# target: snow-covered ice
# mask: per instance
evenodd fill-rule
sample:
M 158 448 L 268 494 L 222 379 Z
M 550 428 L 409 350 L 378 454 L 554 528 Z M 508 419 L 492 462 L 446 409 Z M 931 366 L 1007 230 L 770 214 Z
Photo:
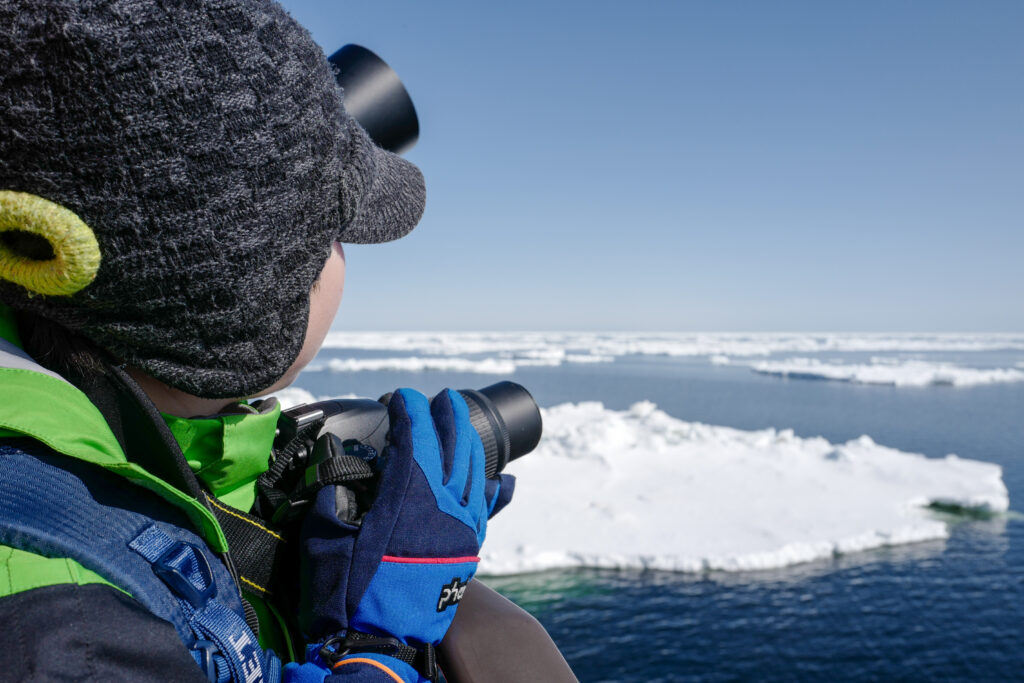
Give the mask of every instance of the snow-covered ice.
M 660 569 L 681 571 L 766 569 L 877 547 L 946 537 L 947 524 L 925 507 L 930 503 L 942 503 L 997 512 L 1008 510 L 1008 496 L 998 465 L 947 456 L 938 460 L 877 445 L 867 435 L 841 445 L 820 438 L 799 438 L 788 430 L 745 431 L 678 420 L 645 401 L 625 411 L 611 410 L 596 402 L 561 405 L 544 410 L 545 434 L 538 450 L 510 464 L 506 470 L 519 478 L 514 503 L 491 521 L 482 556 L 481 573 L 502 574 L 575 566 Z
M 277 390 L 268 396 L 276 398 L 281 403 L 282 409 L 286 409 L 300 405 L 333 399 L 344 399 L 359 398 L 354 394 L 346 394 L 326 396 L 317 396 L 305 389 L 293 385 L 286 388 Z
M 518 368 L 534 366 L 558 366 L 568 363 L 605 363 L 629 355 L 680 357 L 706 356 L 713 365 L 728 365 L 737 357 L 764 357 L 777 353 L 868 352 L 971 352 L 1001 350 L 1024 350 L 1024 335 L 1019 334 L 769 333 L 699 333 L 487 332 L 339 332 L 330 333 L 323 347 L 329 349 L 375 350 L 411 355 L 386 359 L 335 358 L 330 369 L 347 372 L 378 370 L 444 371 L 513 374 Z
M 420 357 L 362 358 L 331 358 L 324 364 L 314 364 L 307 368 L 307 372 L 327 370 L 334 372 L 390 371 L 407 372 L 446 372 L 488 374 L 513 374 L 519 367 L 555 367 L 565 363 L 605 363 L 613 361 L 614 357 L 589 354 L 569 354 L 559 350 L 554 353 L 529 353 L 517 354 L 511 357 L 491 357 L 480 359 L 475 359 L 456 357 Z
M 987 351 L 1003 349 L 1024 349 L 1024 334 L 901 333 L 680 333 L 632 332 L 599 333 L 591 332 L 364 332 L 337 331 L 329 334 L 323 347 L 339 349 L 367 349 L 442 356 L 463 356 L 475 354 L 498 354 L 510 357 L 559 359 L 569 354 L 612 357 L 634 354 L 672 356 L 724 355 L 729 356 L 765 356 L 773 353 L 872 352 Z
M 278 390 L 266 398 L 274 397 L 281 403 L 283 409 L 287 409 L 298 405 L 315 402 L 319 399 L 307 390 L 294 386 L 289 386 Z
M 490 358 L 480 360 L 446 357 L 398 357 L 394 358 L 381 358 L 359 359 L 353 358 L 341 359 L 335 358 L 328 360 L 326 368 L 334 372 L 382 371 L 380 370 L 411 372 L 438 371 L 447 372 L 493 374 L 511 374 L 515 372 L 516 363 L 510 360 Z
M 934 385 L 961 386 L 1024 381 L 1024 371 L 1012 368 L 979 369 L 944 363 L 915 360 L 901 360 L 886 358 L 871 358 L 870 363 L 850 364 L 831 362 L 824 362 L 818 359 L 797 357 L 784 360 L 761 361 L 749 363 L 755 372 L 782 377 L 833 380 L 863 384 L 877 384 L 899 386 L 925 386 Z

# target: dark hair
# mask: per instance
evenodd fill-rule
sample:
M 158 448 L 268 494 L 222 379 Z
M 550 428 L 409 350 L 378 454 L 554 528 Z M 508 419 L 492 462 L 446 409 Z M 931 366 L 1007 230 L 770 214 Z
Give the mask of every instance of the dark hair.
M 106 365 L 109 361 L 109 355 L 93 342 L 47 319 L 31 313 L 17 311 L 16 316 L 17 326 L 25 351 L 44 367 L 69 379 L 92 377 L 106 372 Z

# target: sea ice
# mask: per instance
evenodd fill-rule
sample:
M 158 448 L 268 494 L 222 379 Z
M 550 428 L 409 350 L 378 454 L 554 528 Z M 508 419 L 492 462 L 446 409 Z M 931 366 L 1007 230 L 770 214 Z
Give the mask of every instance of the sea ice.
M 333 358 L 307 367 L 306 372 L 329 370 L 333 372 L 392 371 L 407 372 L 447 372 L 489 374 L 513 374 L 519 367 L 555 367 L 567 363 L 605 363 L 614 361 L 614 357 L 589 354 L 571 354 L 559 349 L 537 349 L 512 353 L 504 352 L 498 356 L 479 359 L 446 356 L 421 357 L 359 358 Z
M 270 396 L 278 399 L 283 409 L 287 409 L 298 405 L 316 402 L 319 399 L 307 390 L 294 386 L 290 386 L 276 391 Z
M 659 569 L 681 571 L 766 569 L 877 547 L 946 537 L 948 527 L 925 506 L 936 502 L 997 512 L 1008 510 L 1008 494 L 997 465 L 950 456 L 934 459 L 881 446 L 866 436 L 837 445 L 822 438 L 800 438 L 788 430 L 749 431 L 682 421 L 666 414 L 647 401 L 624 411 L 611 410 L 596 402 L 561 405 L 544 410 L 545 434 L 539 449 L 507 466 L 519 478 L 513 504 L 491 521 L 482 556 L 481 573 L 506 574 L 575 566 Z
M 728 356 L 766 356 L 773 353 L 870 352 L 985 351 L 1004 349 L 1024 349 L 1024 334 L 974 334 L 952 333 L 906 334 L 894 333 L 680 333 L 634 332 L 597 333 L 593 332 L 361 332 L 338 331 L 328 335 L 324 348 L 368 349 L 442 356 L 463 356 L 479 354 L 495 354 L 505 357 L 561 360 L 568 354 L 613 357 L 633 354 L 671 356 L 723 355 Z
M 754 371 L 763 374 L 801 379 L 816 379 L 833 380 L 863 384 L 877 384 L 899 386 L 923 386 L 936 385 L 961 386 L 1024 381 L 1024 371 L 1016 369 L 983 369 L 964 367 L 948 363 L 940 363 L 915 360 L 901 360 L 885 358 L 872 358 L 870 364 L 848 364 L 825 362 L 812 358 L 798 358 L 775 361 L 759 361 L 750 364 Z
M 380 371 L 382 370 L 412 372 L 434 371 L 468 373 L 493 374 L 513 374 L 517 365 L 509 360 L 489 358 L 479 360 L 445 357 L 396 357 L 398 358 L 344 359 L 333 358 L 327 361 L 327 368 L 334 372 Z
M 486 332 L 331 332 L 323 346 L 327 349 L 368 349 L 409 354 L 415 358 L 375 359 L 337 359 L 332 369 L 348 372 L 366 370 L 432 370 L 510 374 L 518 368 L 532 366 L 557 366 L 567 363 L 600 363 L 631 355 L 682 357 L 707 356 L 713 364 L 726 365 L 735 357 L 764 357 L 774 353 L 990 351 L 1000 349 L 1024 349 L 1024 334 L 949 334 L 753 333 L 682 333 Z
M 351 393 L 338 395 L 324 396 L 317 396 L 305 389 L 294 386 L 290 386 L 276 391 L 268 397 L 272 397 L 277 398 L 284 410 L 299 405 L 334 399 L 349 399 L 360 398 L 356 395 Z

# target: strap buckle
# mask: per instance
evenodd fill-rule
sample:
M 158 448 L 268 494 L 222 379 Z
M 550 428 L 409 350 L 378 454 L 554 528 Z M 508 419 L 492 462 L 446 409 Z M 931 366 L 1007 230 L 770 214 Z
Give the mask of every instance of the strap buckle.
M 200 668 L 207 677 L 209 681 L 213 682 L 217 681 L 217 671 L 214 656 L 220 653 L 220 649 L 214 642 L 207 640 L 195 640 L 191 646 L 190 649 Z
M 190 604 L 195 610 L 202 610 L 206 604 L 216 593 L 216 587 L 208 560 L 202 551 L 190 543 L 180 541 L 172 545 L 152 564 L 154 573 L 160 578 L 176 593 Z
M 347 636 L 338 635 L 326 640 L 319 652 L 320 658 L 332 668 L 347 655 L 358 653 L 369 653 L 389 656 L 409 664 L 428 680 L 436 682 L 438 678 L 436 652 L 433 645 L 428 643 L 419 648 L 408 645 L 392 637 L 375 636 L 354 631 L 350 631 Z

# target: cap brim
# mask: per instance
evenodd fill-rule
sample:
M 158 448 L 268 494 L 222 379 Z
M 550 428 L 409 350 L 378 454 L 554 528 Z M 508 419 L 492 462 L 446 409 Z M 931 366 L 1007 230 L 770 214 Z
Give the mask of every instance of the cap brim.
M 343 216 L 347 216 L 337 238 L 341 243 L 368 244 L 391 241 L 407 235 L 421 219 L 425 205 L 425 187 L 423 175 L 415 165 L 402 158 L 375 145 L 364 130 L 350 116 L 348 159 L 343 160 L 346 181 L 342 190 Z

